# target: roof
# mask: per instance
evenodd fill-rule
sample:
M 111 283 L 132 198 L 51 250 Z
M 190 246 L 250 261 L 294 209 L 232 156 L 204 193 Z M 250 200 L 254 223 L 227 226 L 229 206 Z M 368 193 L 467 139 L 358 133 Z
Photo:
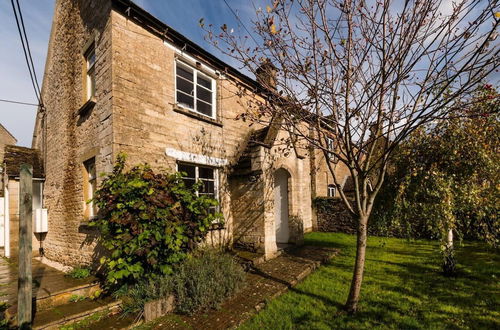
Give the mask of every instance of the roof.
M 19 177 L 20 171 L 20 166 L 23 164 L 31 164 L 33 167 L 33 178 L 44 178 L 43 164 L 38 150 L 29 148 L 11 145 L 7 145 L 5 148 L 4 162 L 5 166 L 5 171 L 9 177 Z
M 346 177 L 344 182 L 343 189 L 344 192 L 351 192 L 355 191 L 355 186 L 354 181 L 351 175 L 350 175 Z
M 183 49 L 188 53 L 199 57 L 212 66 L 220 70 L 231 74 L 239 78 L 242 82 L 246 83 L 260 91 L 265 93 L 267 90 L 260 84 L 256 80 L 251 78 L 207 51 L 203 48 L 192 41 L 160 20 L 130 0 L 112 0 L 113 9 L 122 14 L 161 38 L 170 42 Z
M 12 133 L 10 133 L 0 122 L 0 130 L 2 130 L 8 134 L 15 142 L 16 143 L 17 143 L 17 139 L 14 137 Z

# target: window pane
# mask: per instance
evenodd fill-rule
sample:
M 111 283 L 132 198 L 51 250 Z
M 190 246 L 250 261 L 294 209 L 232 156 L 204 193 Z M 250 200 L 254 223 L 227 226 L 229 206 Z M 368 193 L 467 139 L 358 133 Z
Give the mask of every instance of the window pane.
M 199 73 L 197 77 L 197 82 L 198 84 L 207 88 L 210 90 L 212 89 L 212 83 L 211 79 L 203 77 Z
M 213 168 L 199 167 L 199 175 L 200 179 L 213 179 L 214 177 L 214 170 Z
M 177 77 L 176 82 L 176 86 L 177 90 L 183 91 L 185 93 L 191 95 L 193 95 L 193 83 L 186 80 L 182 78 Z
M 178 172 L 182 172 L 186 173 L 186 176 L 184 177 L 193 178 L 194 180 L 195 176 L 195 166 L 184 164 L 178 164 Z
M 190 96 L 178 91 L 177 94 L 177 103 L 184 105 L 190 108 L 194 108 L 194 100 L 192 96 Z
M 203 88 L 198 86 L 197 89 L 197 98 L 206 102 L 210 104 L 212 103 L 212 93 Z
M 89 69 L 93 67 L 95 63 L 96 58 L 94 49 L 93 48 L 89 50 L 86 55 L 87 67 Z
M 200 193 L 214 195 L 215 191 L 215 186 L 213 181 L 206 181 L 202 180 L 203 184 L 201 188 L 200 189 Z
M 199 100 L 197 100 L 197 109 L 196 107 L 197 112 L 210 116 L 212 116 L 212 105 L 211 105 Z
M 95 70 L 92 69 L 88 74 L 88 87 L 87 85 L 88 91 L 88 99 L 90 99 L 95 96 Z
M 194 81 L 193 72 L 193 70 L 191 70 L 185 67 L 178 64 L 177 63 L 176 71 L 177 75 L 185 78 L 190 81 Z
M 195 183 L 195 181 L 196 180 L 192 179 L 183 178 L 184 183 L 185 185 L 188 189 L 192 188 Z

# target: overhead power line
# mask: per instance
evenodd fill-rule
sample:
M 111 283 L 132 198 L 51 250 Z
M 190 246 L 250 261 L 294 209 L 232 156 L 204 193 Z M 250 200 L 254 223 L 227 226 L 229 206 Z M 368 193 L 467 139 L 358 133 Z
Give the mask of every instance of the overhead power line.
M 41 94 L 38 82 L 32 57 L 24 23 L 20 6 L 18 0 L 16 0 L 16 4 L 13 0 L 11 0 L 11 3 L 14 15 L 22 46 L 25 58 L 26 63 L 29 71 L 30 77 L 37 101 L 41 106 L 42 104 Z M 17 4 L 17 9 L 15 8 Z
M 30 103 L 26 102 L 17 101 L 4 99 L 0 99 L 0 102 L 10 103 L 23 105 L 32 106 L 39 106 L 39 104 Z

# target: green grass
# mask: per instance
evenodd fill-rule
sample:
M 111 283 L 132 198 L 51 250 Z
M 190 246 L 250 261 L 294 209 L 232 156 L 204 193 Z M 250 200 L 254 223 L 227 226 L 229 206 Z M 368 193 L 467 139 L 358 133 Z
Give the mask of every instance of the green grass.
M 485 245 L 478 243 L 465 243 L 457 250 L 458 276 L 451 278 L 440 275 L 440 257 L 437 243 L 423 240 L 413 241 L 398 239 L 373 237 L 369 239 L 364 280 L 361 294 L 360 311 L 353 316 L 344 313 L 342 307 L 348 294 L 355 254 L 355 237 L 350 235 L 325 233 L 312 233 L 306 236 L 306 244 L 320 245 L 339 248 L 342 252 L 328 264 L 320 268 L 303 282 L 282 296 L 270 302 L 266 308 L 241 327 L 241 329 L 390 329 L 500 329 L 500 257 L 497 250 L 488 249 Z

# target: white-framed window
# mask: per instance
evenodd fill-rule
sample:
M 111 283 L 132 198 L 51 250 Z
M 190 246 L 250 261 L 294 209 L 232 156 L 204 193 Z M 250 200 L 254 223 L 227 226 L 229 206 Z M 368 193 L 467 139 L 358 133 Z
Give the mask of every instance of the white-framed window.
M 327 196 L 330 197 L 335 197 L 336 195 L 336 186 L 333 184 L 329 184 L 327 187 Z
M 177 162 L 177 171 L 183 173 L 182 178 L 187 188 L 191 188 L 196 182 L 202 181 L 202 185 L 196 193 L 198 196 L 203 195 L 219 200 L 218 187 L 218 172 L 216 168 L 207 166 L 187 163 L 181 162 Z M 213 212 L 217 211 L 217 207 L 213 207 Z
M 176 86 L 176 104 L 198 113 L 212 118 L 216 117 L 215 105 L 216 95 L 216 83 L 214 79 L 202 72 L 180 61 L 176 60 L 175 64 Z
M 84 167 L 84 199 L 85 205 L 84 214 L 86 218 L 91 218 L 97 215 L 97 209 L 95 205 L 91 200 L 94 198 L 94 194 L 97 188 L 97 178 L 96 173 L 95 158 L 91 158 L 83 163 Z
M 96 63 L 95 47 L 93 43 L 85 52 L 86 72 L 86 101 L 93 99 L 95 96 L 95 61 Z
M 334 140 L 332 138 L 328 137 L 326 137 L 327 150 L 332 151 L 332 152 L 328 152 L 327 155 L 328 159 L 332 161 L 335 159 L 335 156 L 333 152 L 335 150 Z

